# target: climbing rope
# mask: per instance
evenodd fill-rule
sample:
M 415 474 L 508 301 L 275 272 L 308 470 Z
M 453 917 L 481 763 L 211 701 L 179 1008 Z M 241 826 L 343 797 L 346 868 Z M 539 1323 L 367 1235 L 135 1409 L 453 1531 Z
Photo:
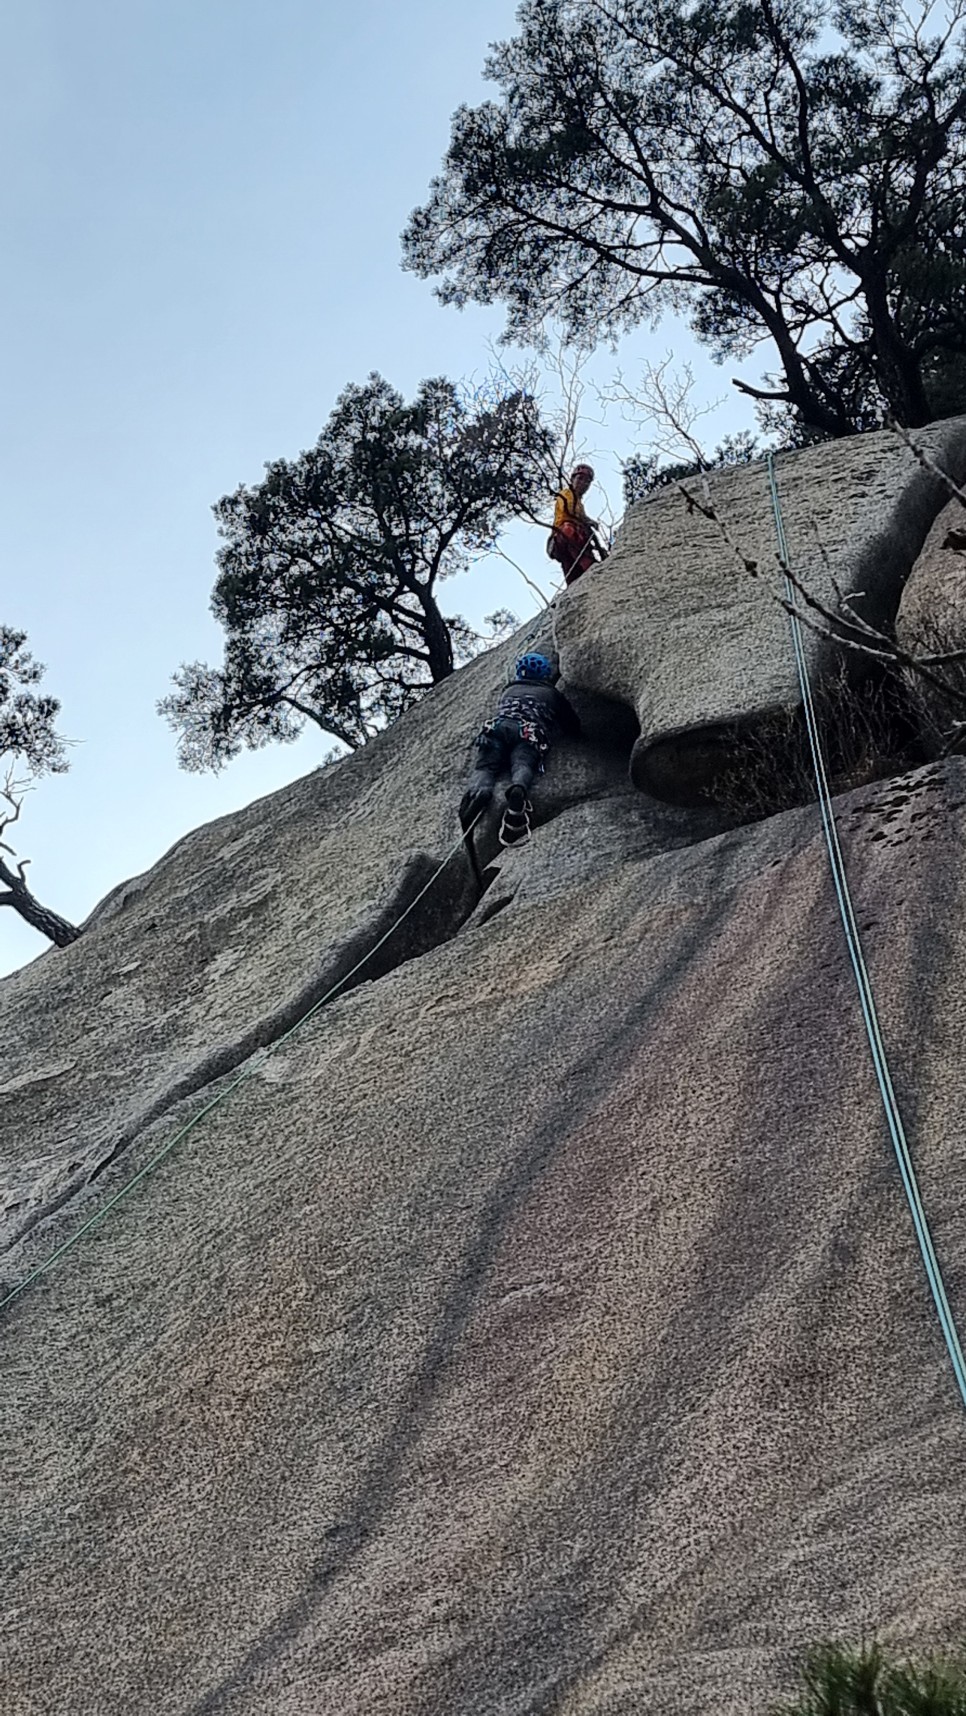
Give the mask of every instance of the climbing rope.
M 424 885 L 374 945 L 334 984 L 275 1042 L 253 1056 L 239 1075 L 186 1122 L 114 1195 L 44 1260 L 33 1269 L 0 1300 L 0 1313 L 49 1270 L 120 1203 L 156 1168 L 195 1127 L 225 1101 L 303 1028 L 376 954 L 425 895 L 461 848 L 466 851 L 480 893 L 483 885 L 473 842 L 474 829 L 485 813 L 481 810 L 460 836 Z M 532 621 L 522 648 L 535 636 L 545 613 L 552 608 L 552 599 L 548 599 Z
M 27 1274 L 24 1279 L 0 1300 L 0 1312 L 50 1269 L 148 1176 L 200 1122 L 222 1104 L 244 1083 L 262 1068 L 270 1058 L 295 1037 L 316 1013 L 334 997 L 374 956 L 395 932 L 433 885 L 463 845 L 465 836 L 462 831 L 459 838 L 424 885 L 375 944 L 304 1013 L 282 1036 L 252 1057 L 239 1075 L 195 1114 L 100 1208 L 42 1262 Z
M 936 1254 L 889 1068 L 870 979 L 863 952 L 839 839 L 817 718 L 805 656 L 802 629 L 789 570 L 790 564 L 772 453 L 767 454 L 768 477 L 796 661 L 823 826 L 838 905 L 856 983 L 869 1046 L 889 1130 L 931 1292 L 962 1402 L 966 1408 L 966 1365 Z

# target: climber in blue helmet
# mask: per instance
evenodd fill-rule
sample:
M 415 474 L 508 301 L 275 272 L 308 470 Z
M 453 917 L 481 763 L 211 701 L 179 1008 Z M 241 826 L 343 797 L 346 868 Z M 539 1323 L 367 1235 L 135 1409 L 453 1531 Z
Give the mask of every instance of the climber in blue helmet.
M 580 735 L 580 721 L 567 699 L 555 688 L 560 673 L 552 661 L 540 653 L 528 653 L 516 662 L 511 680 L 501 694 L 495 716 L 486 722 L 476 740 L 477 760 L 459 807 L 461 826 L 467 831 L 492 800 L 498 774 L 509 773 L 500 838 L 505 846 L 520 844 L 529 837 L 531 805 L 528 794 L 536 773 L 542 770 L 551 743 L 560 735 L 576 737 Z

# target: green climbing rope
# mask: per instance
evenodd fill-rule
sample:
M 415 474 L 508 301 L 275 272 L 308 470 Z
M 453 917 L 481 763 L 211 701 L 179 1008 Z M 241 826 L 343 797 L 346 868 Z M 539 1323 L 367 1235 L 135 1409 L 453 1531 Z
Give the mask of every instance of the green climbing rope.
M 966 1364 L 935 1250 L 891 1076 L 869 974 L 861 944 L 835 818 L 822 744 L 804 651 L 801 622 L 797 611 L 773 456 L 767 455 L 768 477 L 796 661 L 823 826 L 838 905 L 859 996 L 861 1010 L 890 1135 L 934 1303 L 962 1402 L 966 1408 Z
M 463 845 L 463 832 L 424 885 L 374 945 L 295 1022 L 282 1036 L 252 1057 L 238 1076 L 199 1110 L 103 1205 L 56 1249 L 0 1300 L 0 1313 L 50 1269 L 144 1180 L 201 1121 L 227 1100 L 244 1083 L 253 1076 L 319 1012 L 376 954 L 430 889 Z

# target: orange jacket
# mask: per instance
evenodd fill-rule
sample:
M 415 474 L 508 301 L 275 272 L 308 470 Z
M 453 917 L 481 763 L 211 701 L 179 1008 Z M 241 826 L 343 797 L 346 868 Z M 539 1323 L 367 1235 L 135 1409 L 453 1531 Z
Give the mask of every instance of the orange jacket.
M 586 512 L 582 501 L 570 487 L 564 487 L 557 493 L 553 525 L 554 529 L 564 526 L 567 522 L 575 520 L 586 523 Z

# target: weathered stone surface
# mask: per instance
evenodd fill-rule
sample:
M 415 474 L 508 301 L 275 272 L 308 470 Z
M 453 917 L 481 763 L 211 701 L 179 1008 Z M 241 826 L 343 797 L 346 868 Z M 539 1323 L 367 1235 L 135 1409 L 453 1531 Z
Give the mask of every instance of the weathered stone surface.
M 966 511 L 960 501 L 952 500 L 940 511 L 906 584 L 896 620 L 896 635 L 901 645 L 915 657 L 966 649 Z M 960 692 L 962 700 L 949 697 L 919 674 L 907 671 L 906 678 L 927 744 L 935 755 L 946 750 L 954 722 L 966 720 L 966 670 L 949 663 L 940 670 Z
M 773 515 L 765 465 L 713 472 L 708 479 L 713 505 L 728 534 L 689 507 L 678 489 L 664 490 L 630 509 L 615 549 L 603 568 L 584 577 L 557 602 L 555 631 L 563 669 L 571 685 L 591 685 L 636 711 L 641 729 L 631 765 L 635 784 L 661 797 L 690 803 L 712 795 L 722 756 L 727 757 L 733 725 L 800 701 L 785 612 L 776 599 L 780 586 Z M 873 621 L 893 619 L 905 579 L 945 498 L 945 490 L 895 435 L 885 432 L 779 456 L 777 473 L 789 552 L 795 573 L 816 597 L 834 606 L 836 584 L 845 594 L 866 593 L 860 611 Z M 966 419 L 953 419 L 918 433 L 921 446 L 958 482 L 966 472 Z M 823 673 L 829 651 L 810 633 L 806 642 L 813 674 Z M 759 567 L 758 577 L 748 575 L 735 548 Z
M 718 810 L 678 808 L 631 790 L 626 773 L 659 591 L 626 561 L 572 590 L 525 640 L 559 648 L 588 742 L 558 749 L 538 790 L 535 840 L 507 856 L 479 906 L 460 854 L 353 989 L 325 1006 L 268 1059 L 253 1058 L 377 940 L 451 847 L 469 747 L 522 639 L 471 665 L 361 755 L 196 833 L 100 907 L 83 939 L 0 984 L 0 1151 L 7 1190 L 5 1280 L 19 1281 L 100 1210 L 221 1092 L 230 1092 L 0 1317 L 0 1683 L 8 1716 L 698 1716 L 761 1716 L 807 1642 L 872 1632 L 918 1646 L 964 1637 L 966 1431 L 881 1114 L 814 806 L 724 832 Z M 966 1326 L 966 914 L 963 910 L 966 762 L 956 758 L 840 799 L 839 823 L 888 1048 L 952 1305 Z M 667 598 L 691 749 L 734 717 L 736 616 L 730 571 L 721 595 L 720 659 L 697 601 L 693 652 Z M 812 469 L 843 497 L 881 480 L 877 436 Z M 931 500 L 912 483 L 882 551 L 883 579 L 925 534 Z M 748 666 L 746 716 L 755 720 L 774 668 L 778 654 Z M 656 699 L 670 710 L 675 674 L 652 662 Z M 697 703 L 698 661 L 718 691 Z M 497 852 L 492 820 L 480 837 L 484 860 Z
M 809 809 L 657 856 L 628 801 L 607 801 L 609 859 L 596 866 L 585 811 L 567 811 L 533 841 L 534 870 L 500 914 L 327 1008 L 6 1315 L 1 1466 L 5 1707 L 18 1716 L 265 1716 L 567 1713 L 582 1716 L 760 1712 L 805 1641 L 869 1629 L 920 1642 L 962 1635 L 966 1434 L 881 1118 L 815 814 Z M 955 761 L 841 801 L 841 827 L 887 1039 L 954 1305 L 966 1309 L 963 834 L 966 829 L 966 765 Z M 585 864 L 566 874 L 566 820 L 580 824 Z M 125 1171 L 155 1146 L 188 1105 L 142 1136 Z
M 476 732 L 494 704 L 520 646 L 519 637 L 464 670 L 360 754 L 195 832 L 172 849 L 153 871 L 119 888 L 99 907 L 81 944 L 43 957 L 0 984 L 0 1278 L 5 1251 L 63 1201 L 78 1198 L 145 1125 L 279 1035 L 353 965 L 392 924 L 460 836 L 455 813 Z M 626 767 L 635 725 L 590 696 L 585 742 L 556 747 L 534 796 L 536 822 L 600 793 L 632 793 Z M 477 894 L 461 852 L 366 972 L 368 978 L 447 938 L 473 908 Z M 477 836 L 484 862 L 497 852 L 498 807 Z M 521 635 L 536 647 L 550 646 L 549 616 Z

